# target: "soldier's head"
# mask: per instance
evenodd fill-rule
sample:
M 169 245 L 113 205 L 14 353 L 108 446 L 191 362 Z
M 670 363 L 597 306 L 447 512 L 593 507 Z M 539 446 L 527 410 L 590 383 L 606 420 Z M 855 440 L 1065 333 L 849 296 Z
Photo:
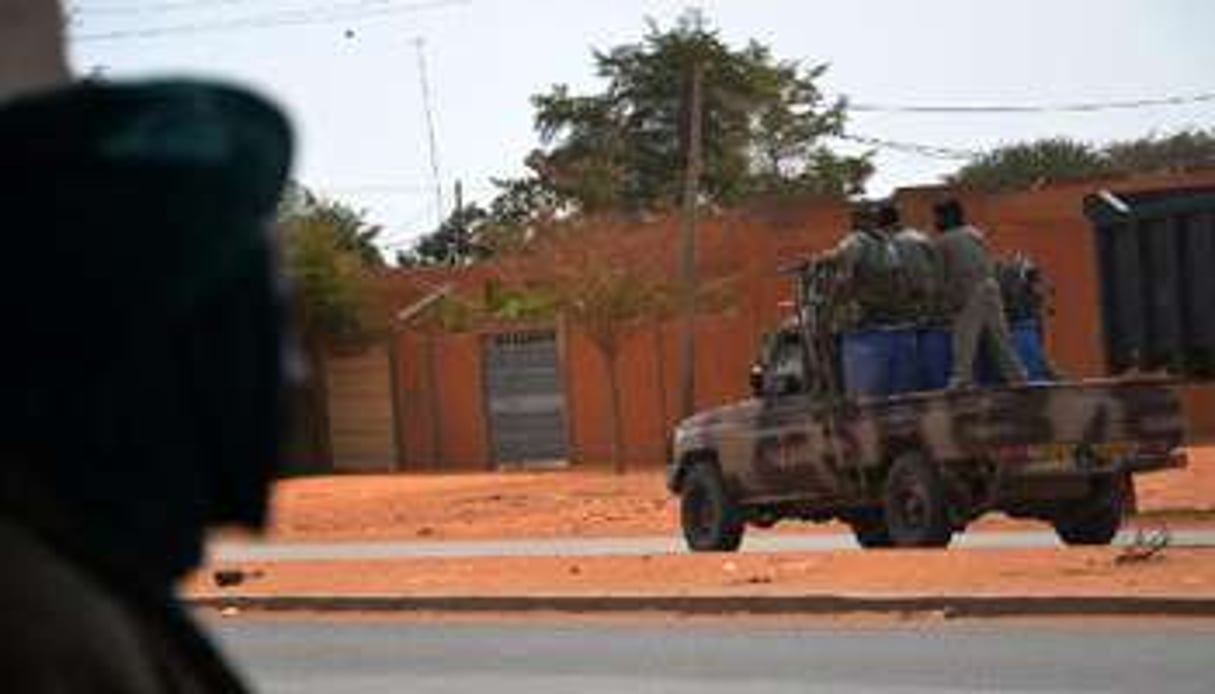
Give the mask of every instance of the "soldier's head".
M 896 231 L 900 225 L 900 216 L 897 207 L 887 201 L 877 206 L 876 215 L 876 225 L 878 229 L 890 232 Z
M 144 579 L 165 586 L 199 562 L 206 527 L 227 524 L 260 525 L 264 516 L 269 477 L 276 462 L 286 359 L 281 291 L 274 268 L 274 240 L 269 227 L 289 168 L 291 131 L 279 109 L 244 91 L 204 83 L 69 84 L 62 62 L 57 5 L 53 0 L 0 1 L 0 187 L 6 192 L 9 266 L 0 276 L 0 310 L 8 337 L 0 342 L 4 388 L 0 398 L 0 505 L 7 514 L 141 573 Z M 13 55 L 12 45 L 25 46 L 30 54 Z
M 935 222 L 935 226 L 938 231 L 945 231 L 962 226 L 966 223 L 965 218 L 964 210 L 960 202 L 952 198 L 934 205 L 933 209 Z
M 852 204 L 850 215 L 850 222 L 852 230 L 865 231 L 872 230 L 877 227 L 877 217 L 875 208 L 872 202 L 865 200 L 861 200 Z

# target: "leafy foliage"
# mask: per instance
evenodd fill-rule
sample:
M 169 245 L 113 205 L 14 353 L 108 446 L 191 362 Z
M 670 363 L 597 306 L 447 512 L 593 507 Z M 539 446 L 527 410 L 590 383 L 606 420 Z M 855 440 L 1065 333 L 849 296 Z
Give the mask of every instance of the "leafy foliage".
M 949 178 L 950 183 L 985 190 L 1012 190 L 1029 188 L 1049 182 L 1107 174 L 1113 171 L 1100 151 L 1087 144 L 1064 138 L 1049 138 L 1032 142 L 1001 147 L 986 153 L 964 166 Z
M 698 11 L 684 14 L 673 28 L 664 30 L 652 21 L 642 41 L 594 53 L 597 74 L 608 82 L 602 93 L 575 96 L 563 84 L 533 98 L 536 127 L 546 148 L 534 151 L 527 163 L 539 180 L 582 211 L 655 209 L 676 202 L 686 157 L 689 76 L 695 64 L 703 69 L 703 114 L 704 172 L 701 189 L 707 201 L 728 205 L 754 195 L 807 191 L 843 195 L 858 192 L 870 170 L 866 160 L 838 157 L 820 144 L 821 137 L 842 133 L 845 118 L 844 103 L 827 104 L 814 83 L 826 70 L 825 64 L 804 69 L 796 63 L 775 60 L 767 47 L 753 41 L 738 50 L 726 45 Z
M 543 237 L 535 250 L 547 271 L 543 277 L 531 283 L 530 293 L 549 309 L 560 313 L 566 321 L 586 336 L 602 358 L 607 376 L 610 396 L 608 426 L 611 444 L 610 458 L 617 473 L 624 472 L 621 396 L 618 367 L 622 339 L 630 331 L 646 323 L 655 322 L 672 312 L 678 287 L 672 279 L 662 257 L 646 246 L 644 234 L 626 226 L 600 223 L 592 231 L 568 224 L 558 231 Z
M 541 145 L 525 158 L 526 176 L 495 181 L 499 195 L 473 219 L 450 220 L 420 242 L 410 261 L 424 263 L 442 262 L 456 256 L 459 263 L 523 246 L 536 227 L 580 215 L 644 212 L 671 208 L 678 200 L 687 156 L 688 96 L 693 65 L 699 65 L 703 74 L 702 144 L 703 150 L 702 202 L 726 206 L 759 196 L 804 194 L 857 195 L 874 169 L 869 158 L 837 155 L 823 144 L 823 139 L 844 131 L 845 103 L 828 103 L 815 85 L 827 69 L 824 64 L 805 68 L 796 62 L 776 60 L 767 47 L 753 41 L 739 48 L 728 46 L 698 11 L 689 11 L 669 29 L 650 21 L 642 40 L 593 53 L 596 74 L 605 81 L 602 91 L 578 95 L 562 84 L 533 97 L 534 121 Z M 463 230 L 463 239 L 452 239 L 452 227 Z
M 285 196 L 279 211 L 277 225 L 286 272 L 291 281 L 297 324 L 310 344 L 358 341 L 374 334 L 380 321 L 375 318 L 376 308 L 370 273 L 384 264 L 374 241 L 380 228 L 367 225 L 362 214 L 340 203 L 319 198 L 301 187 L 293 186 Z
M 1095 176 L 1178 171 L 1215 166 L 1215 131 L 1186 130 L 1167 136 L 1149 136 L 1132 140 L 1112 143 L 1100 148 L 1065 138 L 1050 138 L 996 148 L 964 166 L 948 178 L 951 183 L 984 190 L 1013 190 L 1024 189 L 1047 183 Z
M 1185 130 L 1168 136 L 1152 136 L 1112 144 L 1105 148 L 1105 155 L 1114 169 L 1123 172 L 1146 172 L 1179 171 L 1215 166 L 1215 131 Z
M 418 265 L 460 265 L 487 256 L 489 252 L 474 238 L 473 229 L 486 220 L 487 213 L 477 205 L 470 205 L 454 211 L 440 226 L 435 232 L 422 237 L 409 253 L 398 256 L 398 264 L 407 266 Z

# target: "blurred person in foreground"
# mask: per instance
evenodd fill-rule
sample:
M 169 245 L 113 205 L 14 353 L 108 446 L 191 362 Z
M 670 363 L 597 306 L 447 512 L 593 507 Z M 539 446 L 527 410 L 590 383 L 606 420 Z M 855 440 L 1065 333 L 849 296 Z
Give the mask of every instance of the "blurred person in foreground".
M 225 524 L 259 528 L 265 519 L 267 486 L 276 464 L 287 347 L 268 224 L 287 174 L 291 147 L 288 124 L 276 108 L 243 91 L 202 83 L 72 84 L 63 57 L 60 8 L 55 0 L 0 0 L 0 190 L 4 196 L 7 268 L 0 276 L 0 313 L 6 324 L 0 347 L 0 547 L 5 567 L 0 573 L 0 692 L 240 692 L 243 686 L 174 597 L 177 582 L 200 563 L 206 529 Z

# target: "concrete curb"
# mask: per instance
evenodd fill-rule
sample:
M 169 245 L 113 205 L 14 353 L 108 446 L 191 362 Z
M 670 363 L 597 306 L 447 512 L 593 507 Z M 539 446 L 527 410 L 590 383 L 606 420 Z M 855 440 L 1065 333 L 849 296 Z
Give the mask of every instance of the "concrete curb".
M 865 613 L 898 615 L 934 612 L 948 618 L 979 618 L 1029 616 L 1114 616 L 1215 617 L 1215 598 L 1132 596 L 905 596 L 829 595 L 791 596 L 672 596 L 632 595 L 584 596 L 553 595 L 493 596 L 447 596 L 353 595 L 203 596 L 186 598 L 187 606 L 204 609 L 229 609 L 272 612 L 478 613 L 540 613 L 591 614 L 664 613 L 690 615 L 754 614 L 759 615 L 835 615 Z

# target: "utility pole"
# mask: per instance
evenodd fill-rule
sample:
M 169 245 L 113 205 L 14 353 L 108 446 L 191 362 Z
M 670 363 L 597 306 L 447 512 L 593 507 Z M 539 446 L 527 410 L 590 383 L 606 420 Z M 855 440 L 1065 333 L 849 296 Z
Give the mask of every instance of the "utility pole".
M 442 224 L 445 212 L 445 208 L 439 169 L 437 146 L 430 90 L 428 79 L 424 47 L 426 43 L 422 37 L 416 37 L 414 41 L 417 54 L 418 68 L 429 146 L 429 155 L 431 172 L 435 195 L 436 230 Z
M 696 249 L 695 245 L 699 183 L 701 177 L 702 103 L 703 64 L 696 60 L 690 67 L 686 132 L 687 136 L 686 148 L 687 156 L 684 180 L 679 245 L 680 306 L 681 310 L 679 383 L 679 411 L 682 419 L 691 416 L 695 409 L 695 368 L 696 360 L 695 327 L 697 283 L 696 272 Z
M 454 186 L 454 206 L 452 216 L 454 224 L 452 231 L 454 236 L 452 240 L 452 245 L 449 249 L 449 264 L 456 264 L 465 260 L 465 255 L 470 250 L 467 236 L 468 232 L 463 215 L 463 195 L 462 180 L 456 179 Z

